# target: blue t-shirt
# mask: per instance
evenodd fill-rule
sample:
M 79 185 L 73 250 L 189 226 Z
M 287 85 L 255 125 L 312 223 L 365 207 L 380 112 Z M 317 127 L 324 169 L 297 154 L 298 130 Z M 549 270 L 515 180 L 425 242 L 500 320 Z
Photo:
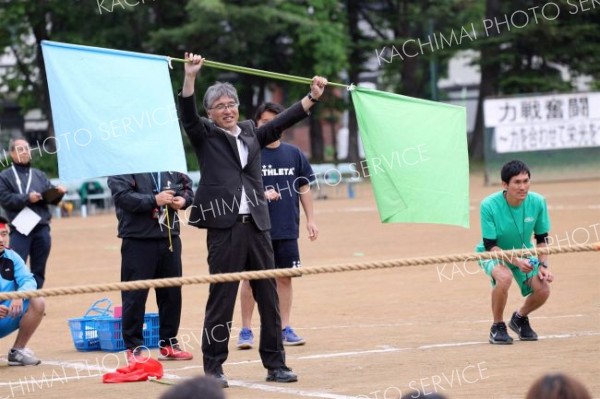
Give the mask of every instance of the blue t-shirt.
M 299 239 L 299 221 L 300 217 L 299 200 L 300 187 L 306 185 L 315 180 L 313 171 L 306 157 L 297 147 L 282 142 L 278 148 L 263 148 L 261 152 L 263 185 L 266 189 L 273 189 L 281 193 L 281 199 L 269 202 L 269 213 L 271 221 L 271 239 Z
M 6 249 L 0 253 L 0 292 L 23 291 L 28 291 L 37 289 L 36 281 L 21 257 L 14 251 L 10 249 Z M 9 302 L 12 300 L 8 300 L 5 302 Z

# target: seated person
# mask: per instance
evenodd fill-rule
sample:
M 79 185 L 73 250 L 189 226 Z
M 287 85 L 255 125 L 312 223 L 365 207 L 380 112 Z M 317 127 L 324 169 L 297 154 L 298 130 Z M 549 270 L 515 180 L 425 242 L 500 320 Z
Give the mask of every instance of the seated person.
M 101 184 L 97 181 L 92 180 L 90 181 L 84 182 L 80 188 L 79 193 L 81 199 L 81 203 L 87 205 L 88 196 L 99 194 L 104 194 L 104 189 Z M 89 204 L 95 205 L 96 208 L 104 208 L 104 200 L 99 198 L 97 199 L 92 199 Z
M 42 362 L 28 349 L 26 345 L 41 322 L 45 308 L 45 303 L 42 297 L 27 299 L 17 299 L 0 301 L 0 339 L 18 330 L 16 339 L 8 354 L 8 366 L 20 366 L 37 365 Z M 9 223 L 7 219 L 0 216 L 0 292 L 23 291 L 32 291 L 37 289 L 36 281 L 20 256 L 9 248 Z

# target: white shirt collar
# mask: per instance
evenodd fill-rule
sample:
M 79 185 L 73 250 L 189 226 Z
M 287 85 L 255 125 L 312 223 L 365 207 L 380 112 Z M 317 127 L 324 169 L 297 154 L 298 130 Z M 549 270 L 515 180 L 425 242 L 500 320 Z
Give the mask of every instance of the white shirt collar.
M 235 137 L 236 139 L 241 133 L 241 129 L 237 124 L 236 127 L 235 132 L 232 132 L 228 130 L 224 129 L 220 127 L 218 128 L 220 129 L 226 133 Z

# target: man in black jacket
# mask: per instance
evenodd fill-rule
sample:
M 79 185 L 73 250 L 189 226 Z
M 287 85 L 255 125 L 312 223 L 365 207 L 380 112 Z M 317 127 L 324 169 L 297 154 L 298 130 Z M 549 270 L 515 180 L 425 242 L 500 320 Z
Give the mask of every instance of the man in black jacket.
M 108 178 L 108 185 L 111 190 L 115 205 L 118 222 L 118 237 L 122 238 L 122 248 L 121 281 L 130 281 L 159 278 L 182 277 L 180 229 L 177 211 L 186 208 L 192 203 L 193 193 L 191 187 L 191 181 L 187 175 L 175 172 L 159 172 L 113 176 Z M 181 350 L 176 337 L 179 329 L 182 302 L 181 287 L 156 288 L 156 298 L 159 311 L 159 343 L 161 360 L 192 360 L 192 354 Z M 144 345 L 143 330 L 145 307 L 148 294 L 147 290 L 122 291 L 122 333 L 125 345 L 128 351 L 128 360 L 141 355 L 141 349 Z
M 13 250 L 18 253 L 25 262 L 30 257 L 30 269 L 34 276 L 38 289 L 42 289 L 45 279 L 45 270 L 51 247 L 50 225 L 51 215 L 49 205 L 57 205 L 66 191 L 63 186 L 54 187 L 43 172 L 30 166 L 31 152 L 28 142 L 23 139 L 14 139 L 9 142 L 9 151 L 13 162 L 11 166 L 0 173 L 0 205 L 4 208 L 11 223 L 19 213 L 28 207 L 41 218 L 37 224 L 29 234 L 20 233 L 15 226 L 11 225 L 10 239 Z M 43 194 L 54 188 L 56 189 L 56 195 L 44 198 Z
M 262 183 L 260 151 L 263 147 L 279 138 L 284 130 L 306 117 L 310 108 L 316 103 L 323 93 L 327 80 L 321 77 L 313 78 L 309 94 L 300 101 L 281 113 L 279 117 L 259 128 L 250 120 L 238 123 L 238 96 L 233 86 L 227 83 L 217 83 L 207 89 L 203 102 L 208 118 L 200 118 L 197 113 L 194 96 L 195 80 L 204 60 L 202 56 L 186 53 L 185 75 L 183 87 L 179 100 L 182 124 L 195 150 L 202 175 L 188 218 L 190 224 L 200 228 L 207 228 L 208 264 L 210 274 L 274 268 L 273 253 L 269 231 L 270 223 L 267 204 Z M 202 342 L 204 372 L 219 379 L 224 387 L 228 386 L 222 366 L 227 358 L 231 323 L 239 282 L 211 284 L 206 309 Z M 288 382 L 297 381 L 297 376 L 286 366 L 281 333 L 281 323 L 274 279 L 250 280 L 251 287 L 261 315 L 261 329 L 259 350 L 264 367 L 268 370 L 267 381 Z

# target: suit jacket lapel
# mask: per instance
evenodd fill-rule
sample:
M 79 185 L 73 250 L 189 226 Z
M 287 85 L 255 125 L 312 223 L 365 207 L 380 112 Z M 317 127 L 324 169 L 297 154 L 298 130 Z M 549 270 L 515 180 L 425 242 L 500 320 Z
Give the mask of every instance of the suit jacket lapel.
M 248 149 L 248 155 L 247 164 L 250 164 L 260 151 L 257 141 L 253 139 L 251 135 L 243 129 L 239 136 L 239 137 L 246 145 Z
M 221 133 L 225 136 L 225 138 L 229 144 L 230 148 L 231 149 L 238 164 L 241 168 L 241 164 L 240 157 L 236 141 L 236 138 L 231 135 L 223 130 L 219 129 Z

